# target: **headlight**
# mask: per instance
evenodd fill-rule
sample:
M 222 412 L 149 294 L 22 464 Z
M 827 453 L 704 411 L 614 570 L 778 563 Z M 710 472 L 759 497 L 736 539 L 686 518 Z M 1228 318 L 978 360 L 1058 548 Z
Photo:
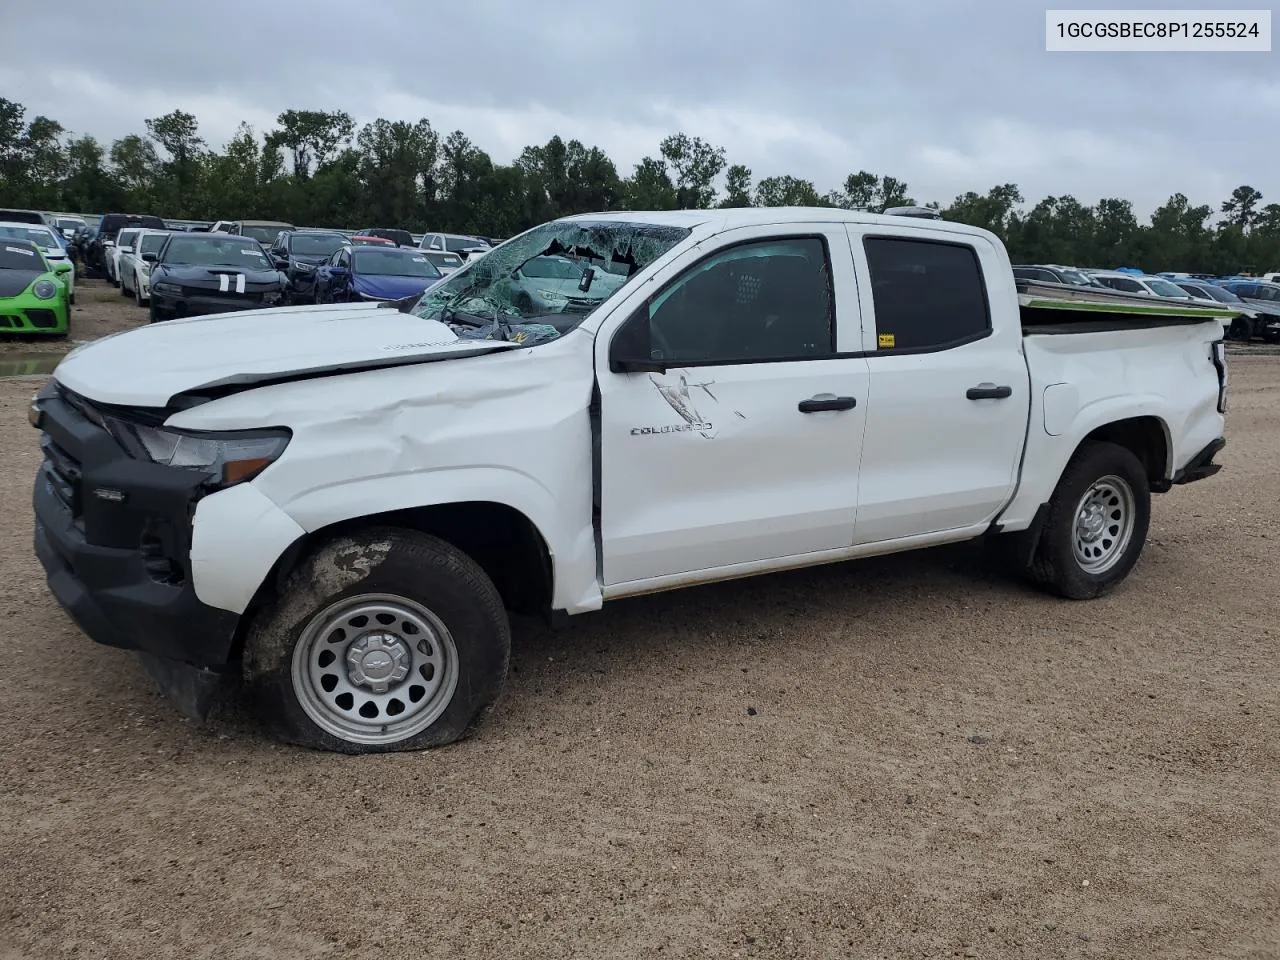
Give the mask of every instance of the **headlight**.
M 542 298 L 552 302 L 568 302 L 568 297 L 561 293 L 555 291 L 543 290 L 539 290 L 538 293 Z
M 152 291 L 163 295 L 179 295 L 181 292 L 181 286 L 171 283 L 167 283 L 162 280 L 153 284 Z
M 201 433 L 181 431 L 170 428 L 158 428 L 114 419 L 109 422 L 112 432 L 134 455 L 162 465 L 205 472 L 220 486 L 231 486 L 251 479 L 280 457 L 292 436 L 286 429 L 237 432 Z
M 313 265 L 298 261 L 293 264 L 298 273 L 314 273 L 317 268 Z
M 39 300 L 49 300 L 55 298 L 57 291 L 57 287 L 52 281 L 46 280 L 40 280 L 33 286 L 33 293 Z

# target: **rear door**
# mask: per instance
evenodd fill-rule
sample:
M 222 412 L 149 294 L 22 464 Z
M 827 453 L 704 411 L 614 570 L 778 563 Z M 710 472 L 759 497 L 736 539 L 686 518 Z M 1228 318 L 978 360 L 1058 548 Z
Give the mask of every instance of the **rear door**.
M 600 393 L 601 480 L 600 499 L 604 584 L 609 587 L 758 563 L 851 546 L 857 498 L 858 467 L 867 397 L 867 359 L 859 353 L 862 332 L 851 255 L 843 225 L 806 224 L 752 227 L 726 231 L 705 244 L 697 260 L 679 260 L 653 279 L 651 295 L 619 326 L 602 328 L 597 340 L 597 374 Z M 610 371 L 610 356 L 624 355 L 629 341 L 635 351 L 668 364 L 665 373 Z
M 870 394 L 860 476 L 855 543 L 879 542 L 989 524 L 1014 492 L 1029 416 L 1030 382 L 1023 352 L 1018 304 L 1006 255 L 984 238 L 955 233 L 948 238 L 904 228 L 850 225 L 869 354 Z M 1008 282 L 988 284 L 985 277 L 1008 277 Z

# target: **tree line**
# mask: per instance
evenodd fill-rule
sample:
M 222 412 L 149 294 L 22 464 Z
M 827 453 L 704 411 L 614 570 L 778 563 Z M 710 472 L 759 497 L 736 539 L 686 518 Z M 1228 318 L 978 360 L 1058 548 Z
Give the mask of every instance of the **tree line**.
M 771 206 L 833 206 L 877 211 L 916 202 L 901 179 L 862 171 L 849 174 L 838 188 L 822 193 L 813 182 L 784 173 L 758 178 L 746 165 L 730 163 L 724 148 L 682 132 L 669 135 L 628 173 L 621 172 L 601 148 L 554 136 L 545 144 L 527 146 L 508 164 L 497 162 L 459 130 L 442 136 L 426 118 L 413 122 L 379 119 L 359 127 L 342 111 L 285 110 L 262 136 L 245 124 L 218 150 L 201 137 L 197 117 L 180 110 L 144 121 L 145 130 L 105 144 L 90 135 L 74 135 L 51 117 L 28 117 L 23 105 L 0 97 L 0 204 L 47 210 L 142 212 L 183 219 L 273 219 L 315 226 L 390 226 L 504 237 L 562 215 L 603 210 Z M 1260 191 L 1241 185 L 1216 209 L 1175 193 L 1143 224 L 1127 199 L 1109 196 L 1089 205 L 1069 195 L 1047 197 L 1029 206 L 1015 183 L 957 195 L 947 207 L 929 201 L 946 219 L 984 227 L 1002 237 L 1015 261 L 1103 266 L 1130 265 L 1153 271 L 1176 269 L 1219 274 L 1280 269 L 1280 203 L 1263 204 Z

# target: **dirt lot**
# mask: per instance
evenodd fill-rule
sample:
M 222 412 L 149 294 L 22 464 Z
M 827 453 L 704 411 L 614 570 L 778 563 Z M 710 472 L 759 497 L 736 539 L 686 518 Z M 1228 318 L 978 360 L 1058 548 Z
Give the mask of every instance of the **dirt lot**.
M 81 278 L 76 281 L 76 302 L 71 309 L 69 338 L 47 339 L 43 340 L 13 335 L 0 335 L 0 375 L 12 375 L 27 372 L 15 364 L 22 358 L 63 352 L 76 342 L 94 339 L 129 328 L 148 323 L 148 310 L 137 306 L 133 298 L 121 296 L 119 289 L 102 280 L 88 280 Z
M 1094 603 L 1059 602 L 984 572 L 972 547 L 848 564 L 620 603 L 555 633 L 521 624 L 508 696 L 474 739 L 443 751 L 363 759 L 310 753 L 267 742 L 236 709 L 204 728 L 178 719 L 128 654 L 91 645 L 54 606 L 31 554 L 27 492 L 39 455 L 24 409 L 37 380 L 0 382 L 0 477 L 12 498 L 0 526 L 0 604 L 11 626 L 0 640 L 0 958 L 513 957 L 1280 957 L 1280 671 L 1275 573 L 1280 557 L 1280 357 L 1233 356 L 1229 442 L 1220 476 L 1158 497 L 1148 552 L 1125 587 Z

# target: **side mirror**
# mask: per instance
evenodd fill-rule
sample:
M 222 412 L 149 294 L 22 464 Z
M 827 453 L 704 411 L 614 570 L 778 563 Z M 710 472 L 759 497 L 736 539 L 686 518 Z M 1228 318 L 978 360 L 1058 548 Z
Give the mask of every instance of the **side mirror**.
M 668 368 L 664 359 L 654 357 L 649 320 L 649 306 L 646 302 L 627 320 L 614 336 L 610 344 L 609 357 L 609 370 L 615 373 L 646 372 L 665 373 Z
M 143 262 L 152 263 L 157 262 L 158 257 L 156 253 L 150 252 L 146 252 L 140 255 Z

